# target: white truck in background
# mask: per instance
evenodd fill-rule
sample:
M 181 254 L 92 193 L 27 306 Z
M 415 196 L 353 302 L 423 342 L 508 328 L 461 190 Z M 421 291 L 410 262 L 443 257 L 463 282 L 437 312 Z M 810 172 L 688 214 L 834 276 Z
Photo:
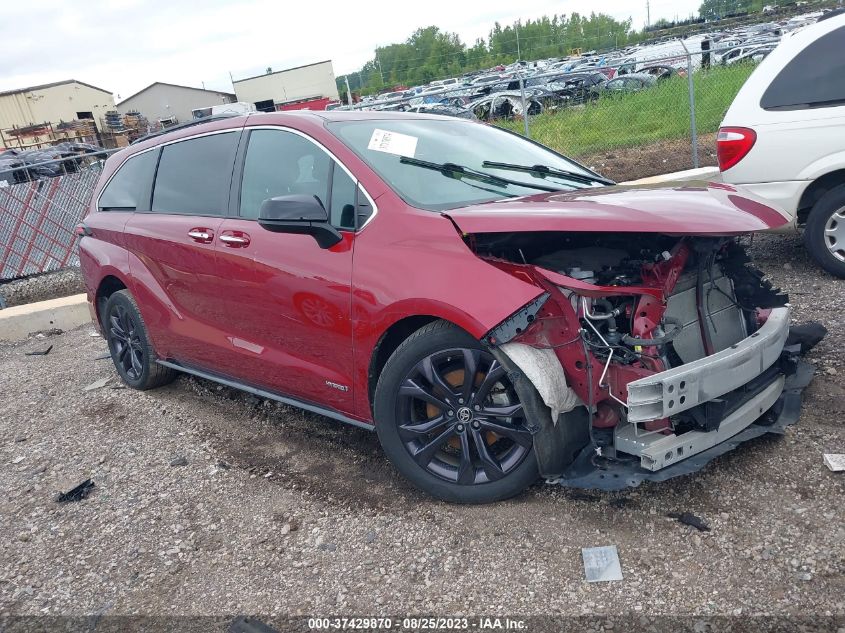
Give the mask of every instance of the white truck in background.
M 236 102 L 232 103 L 218 104 L 211 106 L 201 108 L 193 109 L 192 114 L 193 119 L 198 119 L 225 114 L 236 115 L 243 115 L 258 112 L 254 104 L 245 102 Z

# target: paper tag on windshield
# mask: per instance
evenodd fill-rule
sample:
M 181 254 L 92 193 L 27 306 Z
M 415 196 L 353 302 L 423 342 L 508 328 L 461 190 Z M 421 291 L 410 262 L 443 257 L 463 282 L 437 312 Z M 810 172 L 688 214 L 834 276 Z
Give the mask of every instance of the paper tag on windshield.
M 403 156 L 414 157 L 418 140 L 417 137 L 379 129 L 375 129 L 368 144 L 368 149 Z

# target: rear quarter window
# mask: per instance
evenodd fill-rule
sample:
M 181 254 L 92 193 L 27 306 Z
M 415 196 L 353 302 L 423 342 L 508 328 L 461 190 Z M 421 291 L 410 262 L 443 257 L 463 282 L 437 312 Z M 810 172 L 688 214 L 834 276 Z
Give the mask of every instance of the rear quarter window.
M 845 27 L 840 27 L 817 39 L 795 56 L 780 72 L 774 79 L 762 95 L 760 106 L 766 110 L 794 110 L 845 105 L 845 35 Z
M 158 154 L 157 149 L 131 156 L 120 166 L 104 188 L 100 196 L 98 206 L 99 210 L 145 210 L 149 205 L 149 191 L 155 170 Z

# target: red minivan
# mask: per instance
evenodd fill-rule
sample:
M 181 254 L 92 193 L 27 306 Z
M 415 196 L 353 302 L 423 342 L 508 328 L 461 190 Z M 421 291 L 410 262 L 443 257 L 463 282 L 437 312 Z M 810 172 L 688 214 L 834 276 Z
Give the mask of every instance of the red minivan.
M 796 421 L 802 388 L 812 376 L 787 342 L 790 333 L 788 300 L 752 269 L 739 236 L 783 225 L 781 214 L 727 185 L 695 183 L 653 187 L 623 187 L 534 142 L 492 126 L 446 117 L 394 113 L 334 111 L 258 114 L 192 124 L 139 142 L 109 158 L 80 231 L 80 258 L 94 318 L 105 335 L 118 373 L 129 387 L 148 390 L 187 372 L 378 432 L 384 451 L 409 480 L 434 496 L 455 502 L 487 502 L 515 495 L 540 478 L 576 487 L 615 489 L 689 473 L 741 442 Z

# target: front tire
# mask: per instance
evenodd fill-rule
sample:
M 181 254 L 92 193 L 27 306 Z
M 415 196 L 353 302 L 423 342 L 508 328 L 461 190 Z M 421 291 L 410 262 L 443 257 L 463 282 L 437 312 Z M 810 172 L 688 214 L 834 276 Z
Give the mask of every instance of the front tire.
M 178 372 L 156 363 L 156 356 L 147 333 L 146 327 L 135 300 L 127 290 L 121 290 L 112 294 L 106 303 L 103 318 L 103 328 L 115 368 L 125 384 L 133 389 L 146 390 L 162 386 L 172 381 Z
M 464 331 L 444 321 L 436 321 L 420 329 L 403 342 L 386 363 L 377 385 L 374 402 L 376 429 L 383 449 L 398 470 L 416 486 L 436 498 L 455 503 L 488 503 L 518 495 L 539 478 L 531 433 L 525 427 L 525 413 L 506 371 L 480 343 Z
M 830 190 L 821 197 L 812 208 L 807 221 L 804 233 L 805 244 L 812 258 L 824 269 L 837 277 L 845 278 L 845 185 L 840 185 Z

